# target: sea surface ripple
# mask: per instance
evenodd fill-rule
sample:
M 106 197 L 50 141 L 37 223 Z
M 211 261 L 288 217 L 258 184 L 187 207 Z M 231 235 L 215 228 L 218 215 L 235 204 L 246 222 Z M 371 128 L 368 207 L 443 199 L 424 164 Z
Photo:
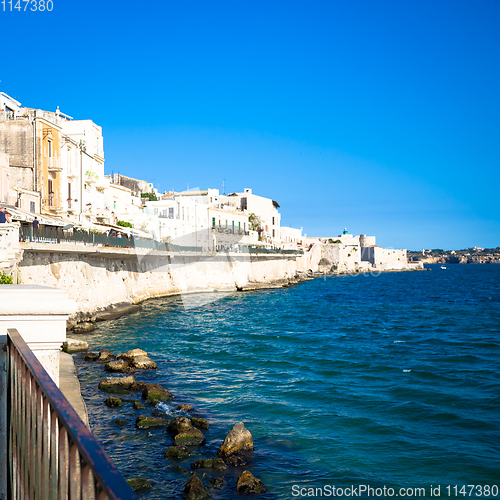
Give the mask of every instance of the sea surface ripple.
M 427 499 L 431 485 L 500 485 L 500 265 L 448 265 L 446 270 L 434 265 L 429 272 L 384 273 L 379 276 L 355 275 L 320 278 L 288 288 L 233 294 L 220 298 L 203 296 L 201 307 L 186 309 L 181 296 L 149 300 L 141 311 L 100 325 L 94 334 L 81 336 L 96 351 L 106 347 L 117 353 L 137 347 L 145 349 L 158 364 L 158 371 L 140 375 L 136 378 L 163 384 L 175 395 L 175 404 L 163 405 L 172 415 L 183 414 L 175 409 L 178 403 L 190 403 L 211 425 L 206 444 L 187 460 L 174 463 L 162 457 L 172 440 L 164 429 L 146 431 L 133 428 L 138 414 L 128 402 L 123 408 L 109 409 L 102 404 L 107 395 L 96 388 L 99 380 L 105 377 L 101 367 L 74 356 L 93 431 L 125 477 L 148 477 L 154 488 L 140 497 L 150 499 L 180 498 L 188 476 L 173 467 L 178 464 L 188 469 L 197 458 L 214 456 L 228 429 L 241 420 L 253 434 L 255 450 L 248 467 L 269 489 L 260 499 L 293 499 L 292 486 L 308 487 L 367 485 L 374 487 L 425 487 Z M 235 499 L 235 480 L 242 469 L 226 472 L 227 487 L 212 491 L 213 499 Z M 113 421 L 123 417 L 129 425 L 118 428 Z M 207 479 L 211 470 L 199 470 Z M 486 498 L 473 493 L 469 498 Z

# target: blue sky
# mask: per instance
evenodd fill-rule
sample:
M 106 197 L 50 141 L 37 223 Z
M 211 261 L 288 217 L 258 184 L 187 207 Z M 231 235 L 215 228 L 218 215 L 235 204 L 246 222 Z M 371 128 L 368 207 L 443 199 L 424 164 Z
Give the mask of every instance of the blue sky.
M 275 199 L 281 204 L 282 224 L 302 227 L 309 236 L 338 235 L 345 226 L 350 232 L 376 235 L 380 245 L 413 249 L 500 245 L 499 187 L 500 175 L 500 2 L 493 0 L 471 1 L 285 1 L 230 0 L 213 2 L 53 0 L 53 12 L 0 12 L 2 51 L 0 89 L 30 107 L 62 111 L 78 119 L 90 118 L 103 127 L 107 173 L 116 172 L 152 181 L 161 190 L 216 187 L 231 192 L 252 186 L 255 193 Z

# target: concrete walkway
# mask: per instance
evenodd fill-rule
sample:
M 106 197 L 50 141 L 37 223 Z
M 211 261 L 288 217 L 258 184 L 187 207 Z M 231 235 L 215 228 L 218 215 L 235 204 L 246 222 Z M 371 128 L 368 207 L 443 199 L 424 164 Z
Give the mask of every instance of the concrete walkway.
M 76 374 L 75 367 L 72 355 L 60 351 L 59 385 L 60 390 L 70 403 L 87 427 L 89 427 L 87 410 L 81 394 L 80 384 Z

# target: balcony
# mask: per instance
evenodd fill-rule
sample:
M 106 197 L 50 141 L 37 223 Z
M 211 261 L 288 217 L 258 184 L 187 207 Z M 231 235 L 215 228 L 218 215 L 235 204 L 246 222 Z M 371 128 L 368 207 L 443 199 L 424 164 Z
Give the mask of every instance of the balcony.
M 51 172 L 59 172 L 63 170 L 61 163 L 60 158 L 52 157 L 48 157 L 47 160 L 48 171 Z
M 63 211 L 64 209 L 62 202 L 58 197 L 49 194 L 49 196 L 48 197 L 43 199 L 43 201 L 45 205 L 45 209 L 55 213 L 59 213 Z

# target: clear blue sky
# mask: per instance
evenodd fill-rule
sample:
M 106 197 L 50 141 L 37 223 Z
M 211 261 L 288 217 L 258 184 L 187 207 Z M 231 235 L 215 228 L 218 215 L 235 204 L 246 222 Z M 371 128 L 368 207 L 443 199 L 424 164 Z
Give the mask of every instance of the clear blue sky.
M 309 236 L 338 235 L 345 226 L 353 233 L 376 235 L 380 245 L 413 249 L 500 245 L 499 185 L 500 177 L 500 1 L 275 1 L 239 0 L 203 2 L 177 1 L 53 0 L 53 12 L 0 12 L 2 55 L 0 90 L 18 98 L 25 106 L 53 110 L 59 105 L 62 111 L 78 119 L 89 118 L 103 127 L 107 173 L 116 172 L 153 181 L 160 190 L 213 187 L 232 192 L 248 187 L 281 203 L 282 224 L 302 227 Z

